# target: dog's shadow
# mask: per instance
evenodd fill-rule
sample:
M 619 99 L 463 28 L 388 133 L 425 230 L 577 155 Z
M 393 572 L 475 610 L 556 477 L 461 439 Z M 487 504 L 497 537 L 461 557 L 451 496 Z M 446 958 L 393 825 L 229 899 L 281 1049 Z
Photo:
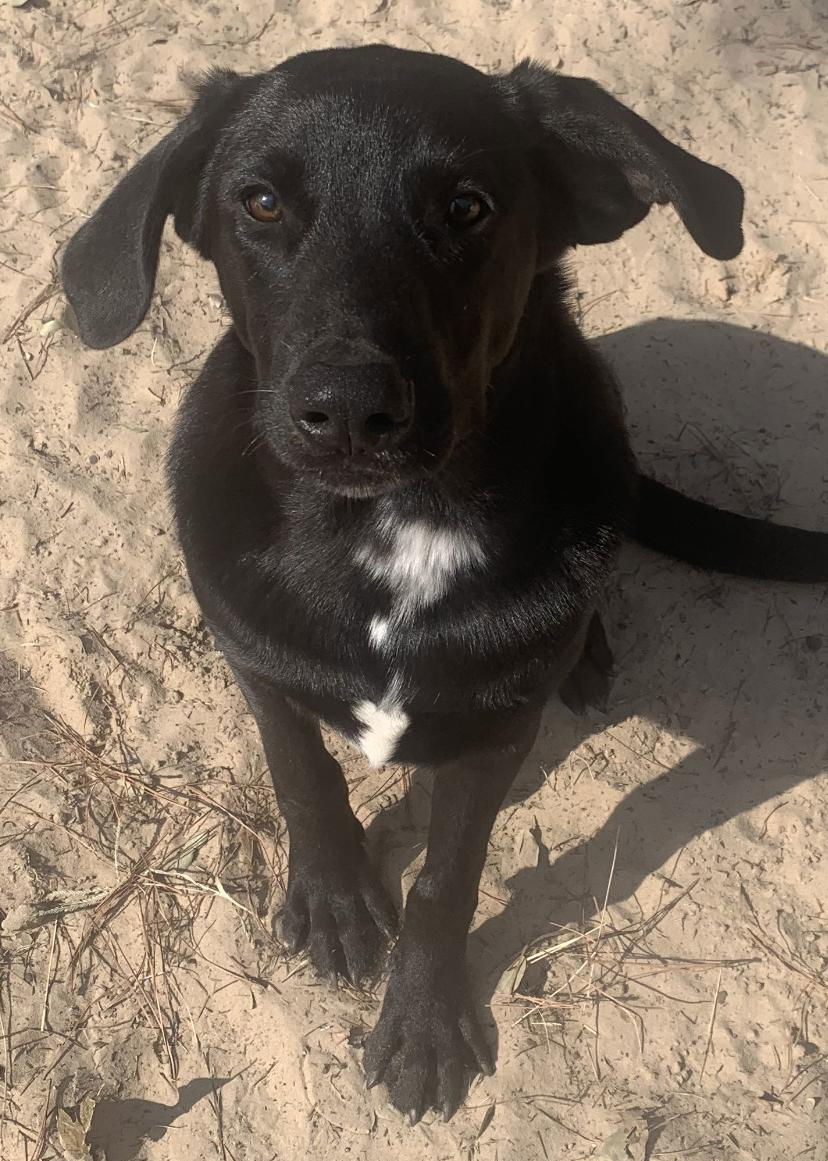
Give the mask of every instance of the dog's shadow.
M 96 1157 L 105 1157 L 106 1161 L 135 1161 L 150 1142 L 160 1142 L 177 1119 L 189 1112 L 202 1099 L 216 1094 L 232 1077 L 207 1078 L 195 1078 L 179 1089 L 177 1102 L 171 1105 L 140 1099 L 107 1099 L 97 1102 L 87 1138 L 90 1147 Z
M 631 547 L 625 550 L 605 621 L 619 670 L 608 712 L 577 720 L 556 700 L 548 708 L 538 742 L 512 790 L 511 803 L 537 797 L 537 815 L 552 822 L 534 832 L 532 863 L 509 879 L 510 902 L 472 932 L 469 958 L 480 986 L 490 996 L 504 969 L 530 941 L 593 911 L 595 897 L 603 903 L 613 864 L 608 903 L 619 904 L 698 836 L 819 774 L 828 764 L 828 733 L 824 729 L 828 682 L 828 633 L 821 635 L 828 592 L 824 586 L 794 586 L 714 577 Z M 822 426 L 828 359 L 811 349 L 723 323 L 658 321 L 615 333 L 598 343 L 622 382 L 634 444 L 642 465 L 660 478 L 721 506 L 825 530 L 825 434 Z M 562 763 L 592 733 L 599 757 L 597 783 L 610 779 L 609 797 L 618 798 L 614 764 L 625 781 L 623 795 L 594 834 L 573 834 L 554 802 L 573 782 Z M 411 795 L 371 821 L 368 840 L 383 850 L 382 861 L 393 879 L 421 851 L 427 831 L 429 776 L 415 773 Z M 690 741 L 674 765 L 649 745 L 660 729 Z M 637 758 L 629 735 L 617 736 L 614 727 L 634 716 L 653 724 Z M 784 491 L 800 508 L 763 503 L 778 486 L 777 470 L 792 472 Z M 745 824 L 745 837 L 760 849 L 762 831 Z M 546 775 L 559 768 L 561 789 Z M 531 803 L 524 829 L 533 830 Z

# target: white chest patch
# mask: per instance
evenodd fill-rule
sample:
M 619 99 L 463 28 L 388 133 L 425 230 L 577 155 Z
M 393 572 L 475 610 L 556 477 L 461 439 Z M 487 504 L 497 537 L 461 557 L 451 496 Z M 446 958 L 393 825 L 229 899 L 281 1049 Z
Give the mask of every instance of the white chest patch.
M 437 526 L 425 520 L 405 522 L 386 516 L 379 527 L 379 544 L 361 547 L 356 554 L 356 560 L 373 578 L 391 590 L 392 602 L 388 615 L 372 617 L 368 626 L 368 639 L 375 650 L 393 653 L 395 631 L 402 629 L 419 610 L 440 600 L 460 574 L 482 565 L 486 559 L 479 541 L 469 532 Z M 362 728 L 356 743 L 372 765 L 379 766 L 392 761 L 399 742 L 411 723 L 402 697 L 400 674 L 390 676 L 388 688 L 379 703 L 366 700 L 355 706 L 352 712 Z
M 476 538 L 465 530 L 440 528 L 422 520 L 399 523 L 387 519 L 381 530 L 388 539 L 387 546 L 362 548 L 357 551 L 357 561 L 376 579 L 390 588 L 395 597 L 391 620 L 403 620 L 419 608 L 432 604 L 445 595 L 455 577 L 460 573 L 482 564 L 485 558 L 482 547 Z M 375 637 L 378 618 L 373 618 L 371 630 L 372 641 Z

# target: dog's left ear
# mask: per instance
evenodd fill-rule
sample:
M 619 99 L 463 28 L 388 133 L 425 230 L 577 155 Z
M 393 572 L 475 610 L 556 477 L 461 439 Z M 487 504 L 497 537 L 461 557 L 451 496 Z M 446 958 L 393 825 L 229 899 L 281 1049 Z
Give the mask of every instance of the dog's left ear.
M 568 246 L 613 241 L 644 218 L 653 204 L 672 203 L 698 247 L 716 259 L 734 258 L 743 247 L 741 222 L 745 195 L 739 182 L 724 170 L 704 162 L 667 140 L 651 125 L 590 80 L 560 75 L 527 60 L 499 80 L 524 120 L 543 167 L 568 202 Z

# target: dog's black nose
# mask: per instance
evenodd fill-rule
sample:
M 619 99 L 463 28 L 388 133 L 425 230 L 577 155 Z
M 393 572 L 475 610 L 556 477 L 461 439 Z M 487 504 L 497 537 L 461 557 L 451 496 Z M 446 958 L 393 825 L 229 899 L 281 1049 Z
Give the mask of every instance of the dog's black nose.
M 313 364 L 301 369 L 294 378 L 290 392 L 290 409 L 294 424 L 311 446 L 321 452 L 338 452 L 344 455 L 357 455 L 392 449 L 398 445 L 410 430 L 413 417 L 413 393 L 411 384 L 402 377 L 391 362 L 344 365 Z

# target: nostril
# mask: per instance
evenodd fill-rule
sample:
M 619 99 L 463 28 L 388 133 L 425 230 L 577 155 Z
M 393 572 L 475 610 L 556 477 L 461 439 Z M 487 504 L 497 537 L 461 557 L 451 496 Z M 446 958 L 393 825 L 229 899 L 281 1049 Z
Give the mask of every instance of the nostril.
M 302 419 L 305 424 L 319 429 L 329 422 L 329 417 L 326 413 L 319 411 L 308 411 L 303 414 Z

